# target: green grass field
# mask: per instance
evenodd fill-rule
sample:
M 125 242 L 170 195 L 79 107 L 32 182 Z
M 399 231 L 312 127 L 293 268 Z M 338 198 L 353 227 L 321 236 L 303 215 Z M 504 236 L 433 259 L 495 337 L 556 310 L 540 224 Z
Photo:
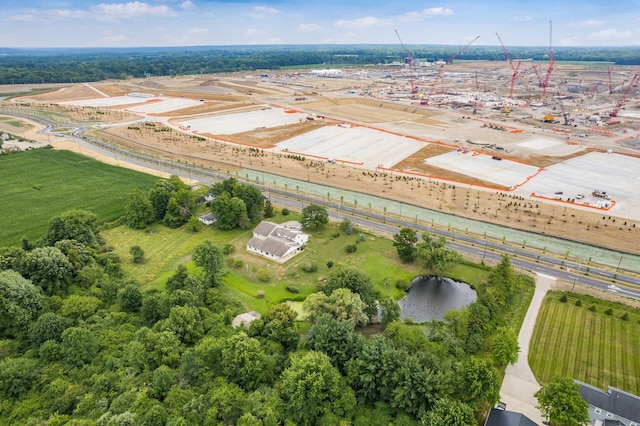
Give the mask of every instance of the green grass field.
M 286 300 L 302 300 L 317 289 L 317 283 L 337 268 L 354 267 L 368 275 L 380 293 L 398 298 L 405 294 L 394 286 L 397 280 L 409 281 L 426 271 L 415 265 L 406 265 L 399 262 L 395 249 L 390 240 L 365 233 L 364 241 L 358 242 L 356 253 L 346 254 L 345 247 L 359 239 L 359 234 L 347 235 L 339 231 L 338 224 L 329 223 L 324 230 L 311 233 L 310 239 L 303 252 L 281 265 L 247 252 L 244 246 L 251 236 L 252 230 L 223 232 L 211 227 L 203 227 L 199 232 L 193 233 L 182 228 L 170 229 L 157 224 L 145 230 L 134 230 L 121 226 L 100 232 L 123 260 L 122 268 L 138 282 L 143 290 L 161 290 L 179 265 L 184 263 L 190 271 L 196 275 L 200 273 L 190 260 L 190 256 L 197 245 L 208 239 L 220 248 L 229 243 L 234 246 L 235 251 L 227 256 L 228 273 L 224 279 L 225 289 L 244 303 L 247 308 L 265 313 L 274 305 Z M 459 264 L 453 266 L 446 275 L 477 287 L 487 280 L 488 271 L 473 264 Z M 145 252 L 145 263 L 133 264 L 128 248 L 138 244 Z M 296 213 L 288 216 L 278 215 L 271 220 L 278 222 L 300 218 Z M 302 267 L 310 262 L 318 267 L 315 272 L 306 272 Z M 267 282 L 260 281 L 258 275 L 260 271 L 266 271 L 270 278 Z M 287 285 L 294 285 L 298 290 L 297 294 L 287 290 Z M 335 264 L 331 269 L 326 265 L 330 260 Z M 233 266 L 236 261 L 241 266 Z
M 568 300 L 565 304 L 560 301 L 562 293 L 550 292 L 544 300 L 530 345 L 529 362 L 538 381 L 542 384 L 549 383 L 555 376 L 563 376 L 579 380 L 606 390 L 609 385 L 636 394 L 640 394 L 640 311 L 621 304 L 601 300 L 582 295 L 568 294 Z M 575 306 L 579 297 L 583 306 Z M 626 313 L 628 314 L 628 321 L 620 317 Z M 607 309 L 613 310 L 611 316 L 605 313 Z M 597 311 L 589 310 L 593 305 Z
M 113 221 L 122 214 L 128 195 L 135 187 L 146 191 L 152 187 L 157 177 L 127 169 L 111 166 L 71 152 L 48 149 L 39 149 L 8 155 L 0 155 L 0 198 L 3 208 L 0 217 L 0 246 L 19 245 L 21 238 L 25 236 L 32 241 L 40 238 L 46 231 L 50 218 L 74 208 L 92 211 L 98 216 L 99 222 Z

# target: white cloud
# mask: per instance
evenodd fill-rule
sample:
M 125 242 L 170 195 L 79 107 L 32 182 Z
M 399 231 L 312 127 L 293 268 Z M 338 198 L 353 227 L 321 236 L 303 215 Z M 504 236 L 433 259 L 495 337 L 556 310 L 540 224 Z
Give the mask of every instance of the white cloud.
M 87 17 L 86 11 L 80 10 L 58 9 L 45 10 L 45 13 L 50 17 L 67 19 L 65 18 L 74 19 L 82 19 Z
M 253 36 L 260 35 L 261 33 L 261 31 L 257 29 L 248 29 L 243 33 L 247 36 Z
M 280 13 L 280 10 L 274 8 L 263 6 L 256 6 L 251 10 L 256 13 L 262 15 L 276 15 Z
M 121 43 L 130 41 L 130 38 L 126 36 L 122 35 L 109 35 L 104 37 L 96 40 L 102 44 L 121 44 Z
M 533 17 L 528 15 L 524 16 L 516 16 L 511 19 L 514 22 L 525 22 L 532 21 L 533 19 Z
M 589 34 L 587 37 L 588 40 L 597 41 L 613 41 L 620 40 L 629 39 L 632 35 L 631 31 L 620 31 L 616 29 L 608 29 L 604 30 Z
M 189 35 L 201 35 L 206 34 L 209 32 L 208 28 L 198 27 L 194 27 L 196 28 L 191 28 L 185 31 L 186 34 Z
M 440 7 L 433 8 L 428 8 L 421 11 L 412 11 L 398 16 L 397 20 L 401 22 L 414 22 L 438 16 L 448 16 L 453 15 L 453 11 L 451 9 Z
M 177 7 L 183 10 L 190 10 L 195 9 L 198 7 L 190 0 L 183 0 Z
M 26 14 L 14 15 L 10 17 L 11 20 L 25 22 L 33 22 L 37 20 L 38 20 L 38 18 L 36 14 L 28 13 Z
M 383 19 L 377 18 L 370 16 L 366 16 L 366 17 L 349 20 L 340 20 L 336 21 L 333 25 L 338 28 L 361 29 L 375 27 L 388 26 L 392 24 L 392 20 L 388 18 Z
M 120 3 L 110 3 L 112 4 L 103 3 L 89 7 L 95 18 L 103 20 L 132 19 L 140 17 L 151 16 L 159 17 L 166 16 L 172 16 L 174 13 L 172 9 L 164 5 L 152 6 L 146 3 L 135 1 L 134 2 Z
M 323 31 L 324 29 L 323 27 L 317 24 L 300 24 L 296 27 L 296 31 L 299 32 L 312 32 Z
M 605 23 L 605 21 L 595 20 L 584 20 L 577 23 L 569 23 L 568 26 L 572 28 L 590 28 L 594 27 L 603 26 Z

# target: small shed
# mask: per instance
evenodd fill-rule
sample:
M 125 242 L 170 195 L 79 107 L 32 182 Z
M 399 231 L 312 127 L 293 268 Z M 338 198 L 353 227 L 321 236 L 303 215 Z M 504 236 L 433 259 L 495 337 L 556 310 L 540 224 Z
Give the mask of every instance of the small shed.
M 237 316 L 232 320 L 232 325 L 235 329 L 241 325 L 248 329 L 250 326 L 251 322 L 257 319 L 261 318 L 261 314 L 255 311 L 249 311 L 251 312 L 244 313 Z
M 211 225 L 215 223 L 217 221 L 216 220 L 215 216 L 211 213 L 209 213 L 199 216 L 199 221 L 206 225 Z

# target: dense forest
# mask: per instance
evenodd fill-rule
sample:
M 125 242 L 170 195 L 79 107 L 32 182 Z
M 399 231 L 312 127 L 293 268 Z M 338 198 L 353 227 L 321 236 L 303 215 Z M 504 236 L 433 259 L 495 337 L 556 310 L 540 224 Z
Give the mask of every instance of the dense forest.
M 399 314 L 396 302 L 382 300 L 382 329 L 370 336 L 360 332 L 375 310 L 376 293 L 370 277 L 355 269 L 336 266 L 303 305 L 310 314 L 304 333 L 300 330 L 295 313 L 285 302 L 272 306 L 268 313 L 247 327 L 231 327 L 232 318 L 246 309 L 225 289 L 226 251 L 207 240 L 195 248 L 191 262 L 176 269 L 160 290 L 141 292 L 140 285 L 123 271 L 121 258 L 104 241 L 94 213 L 74 209 L 51 218 L 46 234 L 36 241 L 23 240 L 20 246 L 0 248 L 0 424 L 97 425 L 389 425 L 467 426 L 481 421 L 487 410 L 499 397 L 500 369 L 514 361 L 518 351 L 515 331 L 505 326 L 514 298 L 527 291 L 506 257 L 490 271 L 486 287 L 478 289 L 478 300 L 466 308 L 449 312 L 445 321 L 418 325 L 397 321 Z M 176 217 L 187 218 L 191 199 L 178 179 L 159 180 L 149 194 L 133 191 L 120 222 L 109 225 L 140 227 L 157 219 L 181 232 L 194 232 L 176 222 Z M 447 253 L 436 242 L 417 244 L 415 235 L 407 229 L 393 239 L 404 261 L 412 261 L 414 247 L 418 259 L 431 250 L 439 260 Z M 211 188 L 220 197 L 229 190 L 238 205 L 247 207 L 241 196 L 251 199 L 252 190 L 228 180 Z M 134 262 L 144 262 L 144 251 L 135 245 L 129 249 Z
M 35 49 L 31 50 L 9 49 L 0 49 L 0 84 L 68 83 L 97 81 L 107 79 L 125 79 L 131 77 L 162 76 L 261 70 L 278 70 L 286 67 L 322 65 L 335 66 L 359 66 L 391 63 L 404 60 L 402 49 L 395 45 L 296 45 L 292 46 L 242 46 L 118 49 Z M 559 61 L 596 61 L 613 63 L 619 65 L 640 65 L 640 48 L 560 47 L 554 49 L 554 57 Z M 461 46 L 425 45 L 412 45 L 408 47 L 415 58 L 424 61 L 447 60 L 459 50 Z M 458 59 L 501 61 L 505 60 L 502 48 L 495 46 L 471 46 L 460 55 Z M 509 47 L 511 58 L 547 61 L 548 47 Z

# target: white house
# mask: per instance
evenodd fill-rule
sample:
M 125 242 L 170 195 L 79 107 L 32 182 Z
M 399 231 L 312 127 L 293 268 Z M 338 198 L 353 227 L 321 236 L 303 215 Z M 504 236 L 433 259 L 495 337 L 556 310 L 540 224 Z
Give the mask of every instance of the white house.
M 253 237 L 247 242 L 246 247 L 248 251 L 262 256 L 279 263 L 283 263 L 295 255 L 302 251 L 303 246 L 308 240 L 309 236 L 301 231 L 301 225 L 297 222 L 288 222 L 280 225 L 266 221 L 262 221 L 253 231 Z

